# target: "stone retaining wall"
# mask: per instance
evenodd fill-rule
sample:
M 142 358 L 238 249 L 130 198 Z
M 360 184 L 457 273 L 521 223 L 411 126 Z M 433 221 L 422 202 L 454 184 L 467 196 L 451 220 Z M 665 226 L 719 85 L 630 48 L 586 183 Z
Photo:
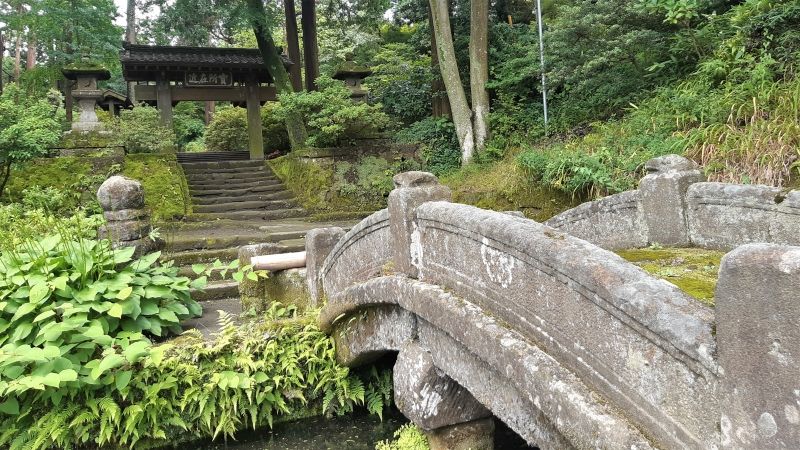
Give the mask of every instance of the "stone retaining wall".
M 450 379 L 462 387 L 458 398 L 436 403 L 467 405 L 472 397 L 533 444 L 545 448 L 791 448 L 800 443 L 800 396 L 796 380 L 800 369 L 800 247 L 747 243 L 758 239 L 797 239 L 785 230 L 797 230 L 794 193 L 776 203 L 774 191 L 697 182 L 700 172 L 680 159 L 668 158 L 653 163 L 641 189 L 582 206 L 549 222 L 560 229 L 526 219 L 448 202 L 449 192 L 430 174 L 415 172 L 398 175 L 387 209 L 367 218 L 335 244 L 320 272 L 328 302 L 320 315 L 321 326 L 336 336 L 338 356 L 345 365 L 360 365 L 392 350 L 404 355 L 395 375 L 409 378 L 409 367 L 426 367 L 430 360 L 445 378 L 418 382 L 416 392 L 404 383 L 404 412 L 419 424 L 456 425 L 454 417 L 481 417 L 449 411 L 436 419 L 424 407 Z M 597 245 L 564 232 L 570 229 L 605 246 L 641 246 L 657 237 L 667 245 L 706 242 L 714 248 L 746 243 L 723 257 L 714 310 L 704 306 L 670 283 L 655 278 Z M 772 223 L 767 234 L 758 234 L 759 220 L 743 221 L 739 234 L 733 217 L 757 213 Z M 723 207 L 740 209 L 730 213 L 708 199 L 738 199 Z M 730 214 L 727 222 L 718 215 Z M 408 402 L 423 402 L 412 408 Z
M 694 163 L 675 155 L 669 155 L 652 161 L 652 173 L 643 178 L 639 190 L 629 191 L 584 204 L 560 214 L 544 223 L 608 249 L 634 248 L 654 244 L 673 246 L 694 246 L 726 250 L 749 243 L 766 242 L 800 245 L 800 191 L 787 191 L 767 186 L 704 182 Z

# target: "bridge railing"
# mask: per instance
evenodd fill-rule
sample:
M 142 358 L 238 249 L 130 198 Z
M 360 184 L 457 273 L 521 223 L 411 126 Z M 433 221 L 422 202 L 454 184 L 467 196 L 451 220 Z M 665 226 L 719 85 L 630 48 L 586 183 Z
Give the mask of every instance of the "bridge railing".
M 602 217 L 621 225 L 618 236 L 599 243 L 608 247 L 640 246 L 653 241 L 674 245 L 688 245 L 709 234 L 699 228 L 708 220 L 725 232 L 724 223 L 715 216 L 734 213 L 715 210 L 720 205 L 696 200 L 725 189 L 706 183 L 693 187 L 701 177 L 696 168 L 672 169 L 662 162 L 643 180 L 641 189 L 580 208 L 550 221 L 562 230 L 521 218 L 449 202 L 449 191 L 430 174 L 415 172 L 398 175 L 388 208 L 364 220 L 336 244 L 318 274 L 329 299 L 371 279 L 396 273 L 446 290 L 500 321 L 567 368 L 656 442 L 669 447 L 759 446 L 766 448 L 800 443 L 800 392 L 796 384 L 800 363 L 800 248 L 753 243 L 734 250 L 723 259 L 714 310 L 707 308 L 666 281 L 658 280 L 603 248 L 562 231 L 566 229 L 598 231 Z M 777 210 L 760 208 L 758 202 L 737 202 L 734 207 L 784 216 L 795 200 L 792 193 Z M 738 238 L 712 242 L 751 242 L 762 237 L 753 233 L 740 233 Z M 783 231 L 790 222 L 783 221 L 773 229 Z M 647 212 L 662 211 L 658 218 Z

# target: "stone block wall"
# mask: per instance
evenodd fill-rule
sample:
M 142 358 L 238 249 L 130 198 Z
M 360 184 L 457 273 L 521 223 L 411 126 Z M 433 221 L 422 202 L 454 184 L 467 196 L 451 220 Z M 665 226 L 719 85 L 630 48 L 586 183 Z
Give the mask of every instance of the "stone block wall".
M 674 154 L 649 161 L 646 166 L 650 173 L 642 179 L 638 190 L 621 193 L 583 204 L 548 220 L 545 224 L 608 249 L 635 248 L 653 244 L 669 246 L 693 246 L 726 250 L 749 243 L 766 242 L 800 245 L 800 191 L 786 191 L 768 186 L 705 182 L 696 164 Z
M 448 194 L 430 174 L 413 173 L 398 175 L 389 208 L 364 220 L 336 244 L 322 267 L 322 284 L 328 300 L 320 318 L 321 326 L 335 335 L 342 361 L 353 366 L 364 363 L 387 351 L 403 351 L 411 341 L 420 371 L 430 363 L 530 442 L 543 448 L 792 448 L 800 444 L 800 295 L 800 247 L 785 245 L 798 242 L 794 192 L 781 199 L 775 190 L 700 182 L 699 171 L 690 163 L 675 156 L 650 162 L 641 189 L 580 207 L 543 224 L 510 215 L 447 202 Z M 745 244 L 724 256 L 714 309 L 707 308 L 668 282 L 654 278 L 601 247 L 642 246 L 655 238 L 665 245 L 704 244 L 718 249 Z M 433 420 L 425 409 L 405 405 L 421 424 Z M 412 400 L 423 390 L 403 385 Z M 772 238 L 784 245 L 751 243 Z M 401 368 L 407 372 L 412 365 L 404 356 Z M 722 206 L 707 200 L 714 198 L 729 201 Z M 456 416 L 454 410 L 434 419 Z M 566 233 L 572 229 L 585 240 Z

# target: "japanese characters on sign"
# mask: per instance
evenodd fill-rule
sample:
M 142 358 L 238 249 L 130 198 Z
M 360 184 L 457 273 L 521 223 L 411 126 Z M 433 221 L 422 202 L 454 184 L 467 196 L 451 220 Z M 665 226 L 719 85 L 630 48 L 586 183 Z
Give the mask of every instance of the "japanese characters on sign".
M 224 87 L 228 87 L 233 85 L 233 79 L 231 73 L 219 72 L 188 71 L 185 75 L 185 81 L 187 86 L 207 87 L 211 86 Z

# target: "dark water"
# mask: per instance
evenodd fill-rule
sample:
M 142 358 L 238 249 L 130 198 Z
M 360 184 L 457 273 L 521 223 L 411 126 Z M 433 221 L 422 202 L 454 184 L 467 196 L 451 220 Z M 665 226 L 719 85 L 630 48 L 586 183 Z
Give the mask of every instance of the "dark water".
M 376 417 L 363 414 L 358 414 L 328 419 L 319 417 L 275 425 L 274 429 L 237 434 L 237 441 L 206 443 L 196 443 L 180 447 L 184 450 L 193 449 L 204 450 L 373 450 L 377 442 L 393 438 L 393 434 L 399 427 L 408 422 L 403 416 L 395 412 L 381 421 Z M 495 450 L 517 450 L 530 449 L 525 442 L 500 422 L 496 421 Z

